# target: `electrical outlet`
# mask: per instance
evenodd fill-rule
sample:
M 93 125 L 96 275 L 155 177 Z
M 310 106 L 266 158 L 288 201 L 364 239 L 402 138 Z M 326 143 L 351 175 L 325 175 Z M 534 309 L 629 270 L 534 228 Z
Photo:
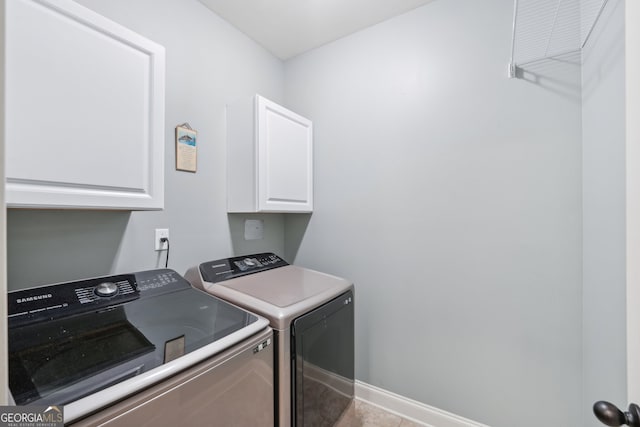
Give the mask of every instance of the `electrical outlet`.
M 161 239 L 164 238 L 169 238 L 169 229 L 155 229 L 155 250 L 158 251 L 163 251 L 168 249 L 168 242 L 162 242 Z

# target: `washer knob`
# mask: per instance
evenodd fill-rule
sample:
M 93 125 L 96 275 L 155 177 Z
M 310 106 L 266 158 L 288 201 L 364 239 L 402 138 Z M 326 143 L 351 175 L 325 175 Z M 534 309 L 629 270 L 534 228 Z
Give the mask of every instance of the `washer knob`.
M 115 283 L 111 282 L 103 282 L 98 285 L 95 289 L 95 293 L 99 296 L 105 297 L 109 297 L 114 295 L 117 293 L 118 289 L 117 285 Z
M 255 261 L 253 259 L 247 258 L 243 260 L 246 265 L 250 267 L 253 267 L 257 265 Z

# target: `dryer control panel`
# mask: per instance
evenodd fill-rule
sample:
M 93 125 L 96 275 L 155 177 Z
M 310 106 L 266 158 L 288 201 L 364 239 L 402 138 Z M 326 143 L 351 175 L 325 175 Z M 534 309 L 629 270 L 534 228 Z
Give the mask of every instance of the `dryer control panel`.
M 202 277 L 206 282 L 215 283 L 246 275 L 251 274 L 289 265 L 288 263 L 278 256 L 272 253 L 262 253 L 258 254 L 248 255 L 211 261 L 200 264 L 200 270 Z

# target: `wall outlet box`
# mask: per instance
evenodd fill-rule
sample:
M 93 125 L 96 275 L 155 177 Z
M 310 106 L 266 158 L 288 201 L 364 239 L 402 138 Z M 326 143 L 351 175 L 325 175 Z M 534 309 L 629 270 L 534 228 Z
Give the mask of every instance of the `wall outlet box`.
M 245 227 L 244 236 L 245 240 L 259 240 L 263 239 L 264 235 L 264 220 L 255 220 L 245 219 Z
M 161 238 L 162 239 L 164 238 L 168 239 L 169 237 L 169 229 L 155 229 L 155 250 L 158 251 L 162 251 L 167 250 L 169 245 L 168 241 L 162 242 Z

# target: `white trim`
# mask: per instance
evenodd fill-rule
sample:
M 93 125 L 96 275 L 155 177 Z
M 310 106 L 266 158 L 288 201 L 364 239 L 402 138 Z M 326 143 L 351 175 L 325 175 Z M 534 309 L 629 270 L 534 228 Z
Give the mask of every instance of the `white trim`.
M 381 408 L 388 412 L 398 415 L 408 420 L 430 427 L 490 427 L 485 425 L 416 401 L 385 390 L 369 384 L 356 380 L 355 383 L 355 395 L 356 399 Z
M 6 255 L 6 219 L 5 190 L 4 185 L 0 185 L 0 313 L 3 313 L 0 317 L 0 405 L 5 405 L 9 403 L 8 382 L 8 365 L 7 316 L 6 318 L 7 308 Z M 4 155 L 5 137 L 4 124 L 5 112 L 4 86 L 5 76 L 4 71 L 5 57 L 4 53 L 5 39 L 5 9 L 6 5 L 5 0 L 0 0 L 0 107 L 0 183 L 4 183 L 5 172 Z
M 640 367 L 637 363 L 640 359 L 640 337 L 639 333 L 640 317 L 640 266 L 637 261 L 640 256 L 640 164 L 638 160 L 640 156 L 640 83 L 638 76 L 640 72 L 640 28 L 638 24 L 640 20 L 640 3 L 634 0 L 625 2 L 625 58 L 626 68 L 625 72 L 626 110 L 626 254 L 626 273 L 627 289 L 626 302 L 627 324 L 627 394 L 628 402 L 640 402 Z

